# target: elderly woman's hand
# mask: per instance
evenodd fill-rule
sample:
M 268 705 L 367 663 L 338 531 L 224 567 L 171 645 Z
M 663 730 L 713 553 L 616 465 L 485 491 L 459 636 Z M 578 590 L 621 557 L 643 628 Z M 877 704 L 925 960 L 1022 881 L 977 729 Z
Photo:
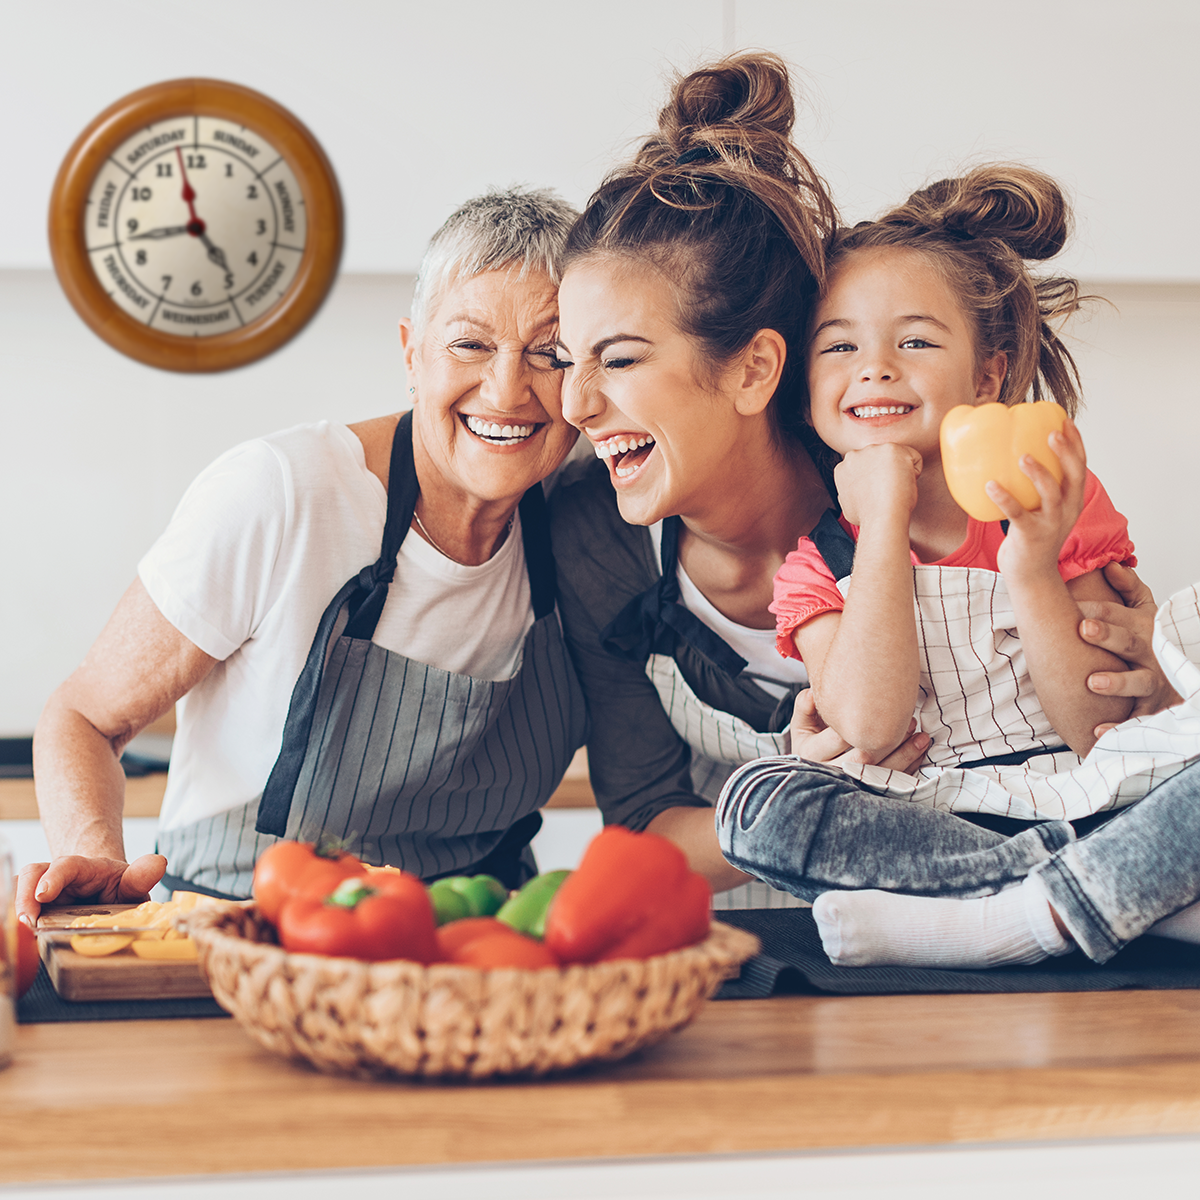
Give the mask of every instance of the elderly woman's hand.
M 76 855 L 58 857 L 50 863 L 33 863 L 22 868 L 17 877 L 16 910 L 18 918 L 31 928 L 35 928 L 42 905 L 59 900 L 104 904 L 139 903 L 148 899 L 149 891 L 163 878 L 168 860 L 160 854 L 146 854 L 129 863 L 114 859 L 89 858 Z
M 1099 694 L 1137 698 L 1130 717 L 1154 714 L 1181 701 L 1167 681 L 1153 653 L 1152 641 L 1157 604 L 1150 590 L 1131 569 L 1112 562 L 1103 570 L 1107 581 L 1121 596 L 1125 603 L 1085 602 L 1079 604 L 1084 616 L 1079 629 L 1081 639 L 1116 654 L 1131 665 L 1127 672 L 1096 672 L 1088 678 L 1088 688 Z M 1106 724 L 1095 728 L 1096 737 L 1114 726 Z
M 931 741 L 927 734 L 916 731 L 915 718 L 910 724 L 907 739 L 885 756 L 873 756 L 865 751 L 852 747 L 820 717 L 811 689 L 806 689 L 797 696 L 790 726 L 791 740 L 791 753 L 812 761 L 835 765 L 852 764 L 870 764 L 905 773 L 911 773 L 926 752 Z

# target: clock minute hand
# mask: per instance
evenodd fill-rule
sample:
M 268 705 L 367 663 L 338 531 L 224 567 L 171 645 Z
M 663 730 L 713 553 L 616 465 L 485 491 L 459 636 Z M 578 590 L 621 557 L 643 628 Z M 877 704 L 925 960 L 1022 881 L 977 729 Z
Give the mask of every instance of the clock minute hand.
M 161 239 L 189 233 L 189 229 L 187 225 L 162 227 L 132 235 L 126 240 Z

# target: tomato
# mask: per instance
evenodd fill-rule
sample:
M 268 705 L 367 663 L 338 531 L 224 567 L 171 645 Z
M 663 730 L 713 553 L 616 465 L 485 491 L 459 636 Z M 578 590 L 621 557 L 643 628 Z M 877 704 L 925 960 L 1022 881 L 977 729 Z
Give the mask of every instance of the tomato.
M 469 917 L 450 922 L 439 927 L 436 934 L 438 946 L 443 958 L 453 960 L 456 953 L 471 941 L 486 936 L 512 936 L 514 931 L 507 925 L 492 917 Z
M 451 960 L 456 964 L 471 966 L 484 970 L 507 968 L 535 969 L 560 966 L 559 960 L 543 943 L 510 930 L 507 934 L 484 934 L 469 941 L 458 950 Z
M 309 953 L 371 961 L 405 959 L 426 964 L 439 958 L 432 905 L 422 881 L 404 873 L 363 873 L 344 878 L 330 895 L 323 897 L 297 896 L 285 903 L 279 917 L 280 942 L 288 952 Z
M 1023 454 L 1030 454 L 1060 482 L 1063 474 L 1057 455 L 1049 449 L 1048 436 L 1062 428 L 1067 416 L 1065 410 L 1053 402 L 1036 403 L 961 405 L 950 410 L 943 419 L 940 432 L 941 455 L 945 480 L 956 503 L 970 515 L 979 521 L 1000 521 L 1005 515 L 987 495 L 984 487 L 989 480 L 996 480 L 1029 511 L 1039 509 L 1041 500 L 1033 483 L 1017 464 Z
M 287 901 L 298 896 L 321 897 L 331 894 L 341 880 L 363 872 L 363 864 L 353 856 L 331 845 L 281 841 L 268 848 L 258 859 L 255 867 L 252 891 L 259 910 L 273 924 L 278 925 L 280 912 Z

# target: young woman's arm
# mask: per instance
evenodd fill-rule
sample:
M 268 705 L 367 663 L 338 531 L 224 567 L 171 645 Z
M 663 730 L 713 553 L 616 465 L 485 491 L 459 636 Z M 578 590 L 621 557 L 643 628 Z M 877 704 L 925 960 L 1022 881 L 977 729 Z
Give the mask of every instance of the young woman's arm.
M 916 501 L 916 483 L 921 467 L 920 456 L 909 447 L 881 443 L 848 453 L 834 474 L 845 518 L 859 527 L 853 574 L 842 613 L 823 612 L 798 628 L 793 639 L 810 675 L 817 707 L 826 723 L 851 745 L 870 754 L 890 751 L 905 739 L 917 703 L 920 665 L 914 608 L 908 521 Z
M 1099 695 L 1133 697 L 1134 705 L 1129 717 L 1151 715 L 1179 703 L 1181 699 L 1168 682 L 1153 652 L 1154 619 L 1158 606 L 1150 590 L 1131 568 L 1112 561 L 1103 570 L 1105 579 L 1118 593 L 1121 603 L 1082 601 L 1081 606 L 1084 618 L 1079 631 L 1083 640 L 1109 651 L 1122 660 L 1122 670 L 1097 672 L 1088 678 L 1088 688 Z M 1111 725 L 1102 725 L 1095 730 L 1097 738 Z
M 1133 703 L 1121 697 L 1097 695 L 1086 684 L 1093 673 L 1124 670 L 1124 663 L 1109 651 L 1087 643 L 1078 635 L 1082 615 L 1078 601 L 1118 601 L 1118 595 L 1097 569 L 1064 583 L 1057 565 L 1063 545 L 1083 509 L 1086 480 L 1086 460 L 1081 439 L 1072 422 L 1067 422 L 1062 433 L 1051 435 L 1050 444 L 1062 464 L 1064 476 L 1061 484 L 1029 455 L 1020 464 L 1040 492 L 1041 509 L 1029 513 L 996 483 L 988 483 L 988 492 L 1010 521 L 1008 533 L 997 557 L 1013 606 L 1029 671 L 1044 711 L 1059 734 L 1076 753 L 1086 754 L 1095 742 L 1095 727 L 1126 720 Z

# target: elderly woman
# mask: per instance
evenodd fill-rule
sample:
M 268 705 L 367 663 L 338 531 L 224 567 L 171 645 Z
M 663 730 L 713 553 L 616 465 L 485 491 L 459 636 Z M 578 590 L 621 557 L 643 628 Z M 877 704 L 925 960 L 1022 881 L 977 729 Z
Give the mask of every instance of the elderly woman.
M 61 898 L 140 899 L 162 876 L 168 885 L 235 897 L 249 896 L 255 859 L 275 839 L 333 834 L 365 861 L 400 866 L 425 878 L 469 870 L 488 871 L 515 887 L 536 870 L 527 844 L 586 727 L 583 702 L 560 633 L 542 483 L 563 461 L 577 434 L 562 418 L 555 348 L 560 255 L 574 212 L 547 192 L 486 194 L 460 208 L 435 236 L 421 266 L 412 319 L 400 322 L 412 410 L 348 426 L 321 421 L 255 440 L 224 454 L 193 483 L 84 663 L 50 698 L 35 734 L 35 769 L 42 820 L 55 858 L 21 871 L 18 912 L 31 921 L 42 903 Z M 178 724 L 156 853 L 126 864 L 122 841 L 123 776 L 118 757 L 129 739 L 178 701 Z
M 571 233 L 560 294 L 564 413 L 588 438 L 600 460 L 571 469 L 553 495 L 553 529 L 567 639 L 592 713 L 588 748 L 593 786 L 606 819 L 673 838 L 717 888 L 732 888 L 751 874 L 807 900 L 851 889 L 911 891 L 922 906 L 941 896 L 981 896 L 1032 877 L 1030 889 L 1051 881 L 1061 925 L 1086 952 L 1099 959 L 1200 898 L 1200 768 L 1190 768 L 1079 842 L 1066 823 L 1012 823 L 1001 833 L 962 816 L 845 787 L 842 772 L 800 761 L 826 759 L 847 748 L 814 714 L 803 666 L 776 654 L 769 610 L 773 577 L 799 536 L 812 530 L 831 501 L 804 417 L 807 330 L 834 213 L 822 183 L 788 139 L 794 111 L 786 69 L 775 56 L 756 54 L 729 59 L 682 79 L 634 161 L 605 180 Z M 1172 697 L 1170 687 L 1147 653 L 1144 614 L 1152 602 L 1133 576 L 1115 568 L 1111 581 L 1133 607 L 1099 606 L 1082 623 L 1082 636 L 1133 661 L 1135 670 L 1107 672 L 1088 681 L 1096 691 L 1143 696 L 1136 712 L 1152 712 Z M 954 951 L 965 965 L 996 961 L 966 900 Z M 922 755 L 930 739 L 917 733 L 883 762 L 902 771 Z M 789 718 L 804 704 L 810 733 L 802 746 L 788 742 Z M 1026 928 L 1024 954 L 1048 953 Z M 870 949 L 850 951 L 840 962 L 872 961 Z M 914 960 L 918 961 L 938 939 L 922 936 Z M 1184 936 L 1175 923 L 1154 930 Z M 889 926 L 904 930 L 908 909 Z

